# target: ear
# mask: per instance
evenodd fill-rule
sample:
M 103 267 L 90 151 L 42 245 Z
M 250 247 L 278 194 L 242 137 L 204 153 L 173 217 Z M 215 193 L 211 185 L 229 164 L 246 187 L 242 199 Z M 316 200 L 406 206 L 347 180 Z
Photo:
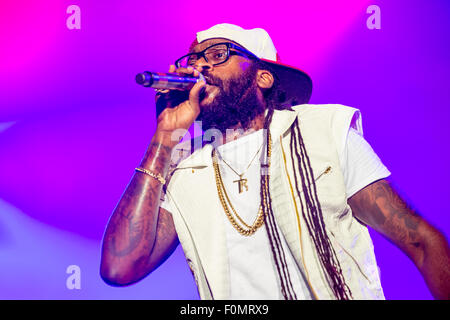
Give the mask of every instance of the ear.
M 266 70 L 261 69 L 257 71 L 256 80 L 256 82 L 259 88 L 263 89 L 261 90 L 269 89 L 273 86 L 274 80 L 272 73 Z

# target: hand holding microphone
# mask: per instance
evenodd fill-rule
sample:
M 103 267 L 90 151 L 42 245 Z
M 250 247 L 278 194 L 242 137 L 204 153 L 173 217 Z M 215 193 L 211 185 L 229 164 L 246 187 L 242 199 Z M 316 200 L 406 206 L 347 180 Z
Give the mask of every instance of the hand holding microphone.
M 157 135 L 163 144 L 172 148 L 179 142 L 173 141 L 172 134 L 175 130 L 180 129 L 187 130 L 192 124 L 200 113 L 200 94 L 206 83 L 202 75 L 198 70 L 191 68 L 180 68 L 176 69 L 174 65 L 170 65 L 169 73 L 164 74 L 158 73 L 145 72 L 137 75 L 136 78 L 137 83 L 149 87 L 162 90 L 162 94 L 158 94 L 156 98 L 157 112 L 157 126 L 155 135 Z

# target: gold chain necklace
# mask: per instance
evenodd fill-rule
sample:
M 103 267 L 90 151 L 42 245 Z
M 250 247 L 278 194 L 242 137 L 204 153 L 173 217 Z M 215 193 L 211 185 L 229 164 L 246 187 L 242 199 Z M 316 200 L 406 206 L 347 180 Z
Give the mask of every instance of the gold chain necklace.
M 245 187 L 245 191 L 248 191 L 247 179 L 245 178 L 243 178 L 243 176 L 248 170 L 255 159 L 261 150 L 264 143 L 263 143 L 254 156 L 243 173 L 240 174 L 229 165 L 225 160 L 219 152 L 220 158 L 235 174 L 239 176 L 239 179 L 232 182 L 237 182 L 238 184 L 238 192 L 241 193 L 244 191 L 244 187 Z
M 251 226 L 246 223 L 237 213 L 232 205 L 230 200 L 226 192 L 220 172 L 217 154 L 215 149 L 213 149 L 212 156 L 213 160 L 213 164 L 217 189 L 220 201 L 227 217 L 234 228 L 241 234 L 245 236 L 249 236 L 253 234 L 264 224 L 265 214 L 264 210 L 262 205 L 260 205 L 257 216 L 255 220 Z M 271 137 L 269 132 L 268 139 L 269 137 L 268 150 L 268 163 L 267 168 L 270 167 L 271 147 Z M 265 179 L 269 179 L 268 171 L 263 178 Z M 233 213 L 239 221 L 242 225 L 239 224 L 234 217 Z M 229 203 L 232 213 L 230 211 L 228 205 Z M 264 199 L 261 200 L 266 206 Z M 269 192 L 265 189 L 265 193 Z M 265 185 L 268 186 L 267 182 Z

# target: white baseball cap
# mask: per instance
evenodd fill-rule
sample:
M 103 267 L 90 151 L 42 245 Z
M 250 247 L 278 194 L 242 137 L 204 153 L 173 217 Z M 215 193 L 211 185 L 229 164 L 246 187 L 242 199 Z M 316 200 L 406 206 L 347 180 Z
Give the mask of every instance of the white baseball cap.
M 245 29 L 232 24 L 224 23 L 218 24 L 206 30 L 198 32 L 196 40 L 200 43 L 206 40 L 214 38 L 224 38 L 235 42 L 252 53 L 262 61 L 267 64 L 274 72 L 279 80 L 281 89 L 286 93 L 286 101 L 294 105 L 308 103 L 312 92 L 312 82 L 310 77 L 300 69 L 280 63 L 279 55 L 269 35 L 265 30 L 260 28 L 250 29 Z

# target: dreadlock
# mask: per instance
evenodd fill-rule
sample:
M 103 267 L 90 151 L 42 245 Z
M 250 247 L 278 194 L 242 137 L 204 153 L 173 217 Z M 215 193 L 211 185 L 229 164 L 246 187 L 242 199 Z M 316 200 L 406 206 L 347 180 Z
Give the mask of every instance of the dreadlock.
M 261 187 L 260 189 L 262 206 L 264 214 L 266 218 L 266 229 L 272 252 L 280 281 L 282 294 L 286 300 L 292 300 L 297 299 L 291 280 L 289 270 L 287 266 L 285 254 L 281 242 L 279 233 L 276 227 L 269 190 L 269 176 L 267 171 L 269 168 L 269 164 L 262 164 L 262 170 L 267 170 L 262 172 L 261 177 Z M 269 143 L 269 125 L 270 125 L 273 113 L 273 109 L 269 109 L 264 125 L 265 132 L 267 132 L 267 157 L 269 157 L 270 148 Z
M 290 129 L 291 138 L 290 143 L 291 158 L 294 174 L 296 191 L 300 201 L 301 211 L 311 237 L 315 246 L 326 275 L 327 280 L 334 294 L 337 299 L 349 299 L 351 292 L 346 283 L 337 257 L 326 231 L 321 206 L 318 199 L 314 176 L 298 122 L 297 117 Z M 276 226 L 272 206 L 269 185 L 268 171 L 263 171 L 261 175 L 261 203 L 266 219 L 266 229 L 280 282 L 282 294 L 286 300 L 296 299 L 286 261 L 285 253 L 280 240 L 280 236 Z M 266 133 L 266 145 L 269 146 L 270 127 L 274 110 L 292 110 L 292 105 L 297 105 L 295 101 L 287 102 L 285 93 L 280 89 L 278 80 L 275 73 L 263 62 L 255 61 L 256 68 L 270 71 L 274 76 L 274 85 L 264 93 L 267 106 L 267 113 L 264 123 L 264 128 Z M 300 176 L 304 202 L 300 194 L 298 175 Z M 268 164 L 262 164 L 262 170 L 268 170 Z M 269 147 L 265 149 L 267 158 L 269 157 Z M 294 153 L 296 158 L 294 162 Z

